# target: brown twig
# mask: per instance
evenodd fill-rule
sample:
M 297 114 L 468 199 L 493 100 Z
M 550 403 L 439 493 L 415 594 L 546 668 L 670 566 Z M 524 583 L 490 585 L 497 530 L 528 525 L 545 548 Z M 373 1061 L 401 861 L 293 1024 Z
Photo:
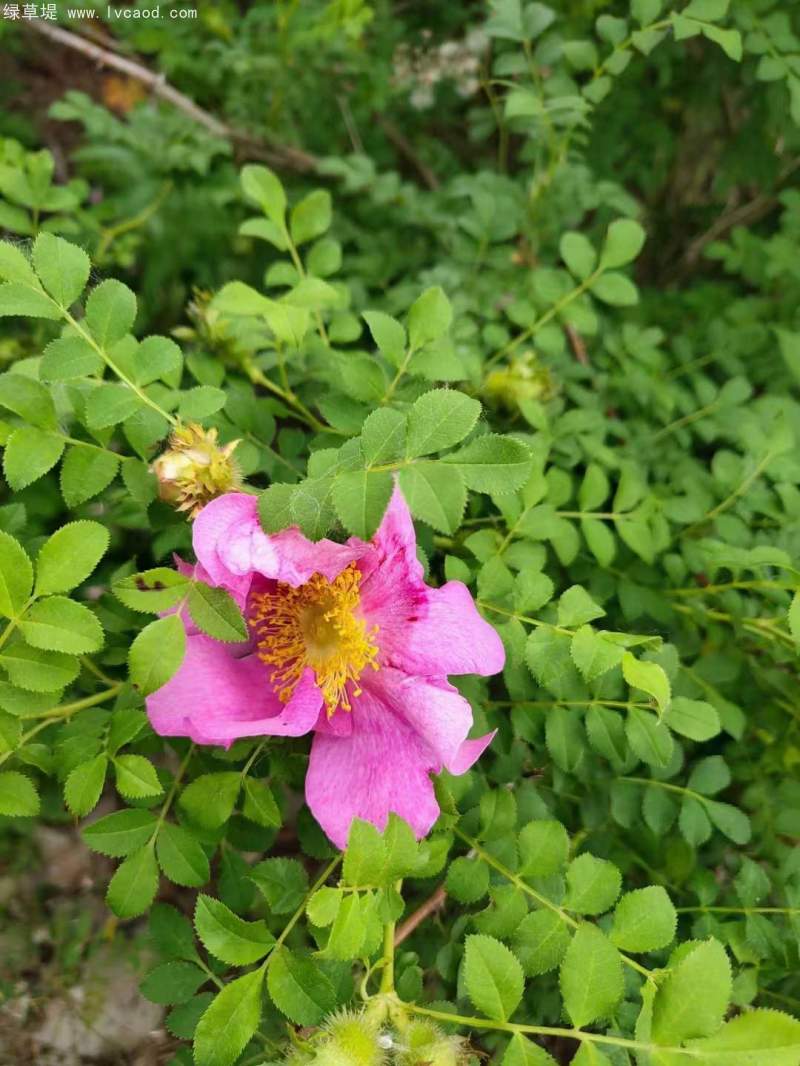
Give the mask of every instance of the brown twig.
M 228 125 L 196 104 L 187 96 L 170 85 L 163 76 L 155 73 L 141 64 L 91 42 L 82 36 L 42 20 L 32 20 L 27 24 L 30 29 L 63 46 L 79 52 L 96 62 L 98 66 L 112 68 L 133 78 L 149 88 L 154 95 L 166 101 L 215 135 L 241 144 L 251 157 L 258 158 L 275 166 L 304 172 L 316 170 L 317 159 L 301 149 L 266 142 Z
M 568 323 L 564 324 L 564 330 L 576 359 L 582 366 L 589 366 L 589 361 L 586 344 L 581 335 L 575 327 Z
M 395 948 L 405 941 L 426 919 L 444 906 L 447 898 L 444 885 L 440 885 L 432 895 L 405 920 L 396 930 L 394 941 Z
M 431 169 L 416 153 L 410 143 L 396 126 L 391 121 L 380 114 L 376 114 L 375 119 L 389 140 L 394 146 L 414 167 L 423 181 L 431 190 L 439 189 L 439 180 Z

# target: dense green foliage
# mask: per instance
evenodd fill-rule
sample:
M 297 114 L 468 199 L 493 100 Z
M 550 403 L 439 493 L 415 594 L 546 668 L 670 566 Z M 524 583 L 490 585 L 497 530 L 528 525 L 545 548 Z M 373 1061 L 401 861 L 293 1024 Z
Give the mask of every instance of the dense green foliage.
M 157 959 L 141 994 L 168 1007 L 177 1064 L 215 1066 L 315 1057 L 334 1066 L 455 1062 L 480 1049 L 510 1065 L 795 1066 L 800 1062 L 800 687 L 800 401 L 800 193 L 800 12 L 770 0 L 491 2 L 488 9 L 338 2 L 254 5 L 240 18 L 221 8 L 181 27 L 116 25 L 184 91 L 257 139 L 299 143 L 317 156 L 310 174 L 270 168 L 179 112 L 146 100 L 122 118 L 75 91 L 53 106 L 53 117 L 83 124 L 65 182 L 29 129 L 0 144 L 0 313 L 3 317 L 0 436 L 8 495 L 0 510 L 0 831 L 13 847 L 37 820 L 81 820 L 88 847 L 119 860 L 107 902 L 119 919 L 147 918 Z M 307 740 L 240 740 L 227 751 L 154 736 L 142 700 L 172 677 L 183 656 L 184 629 L 169 609 L 180 603 L 200 629 L 225 642 L 248 636 L 230 596 L 173 570 L 172 552 L 191 557 L 191 522 L 161 499 L 152 465 L 175 425 L 198 423 L 231 442 L 267 533 L 297 524 L 311 538 L 373 535 L 397 478 L 416 520 L 430 583 L 463 579 L 507 646 L 503 678 L 458 680 L 482 730 L 499 734 L 471 773 L 437 780 L 442 818 L 422 843 L 396 818 L 383 833 L 357 822 L 342 858 L 301 804 Z M 472 1041 L 415 1049 L 409 1019 L 426 1017 Z M 185 913 L 156 899 L 164 880 L 181 887 Z M 366 1016 L 338 1024 L 316 1031 L 337 1009 L 366 1006 Z M 118 796 L 118 810 L 91 820 L 104 789 Z

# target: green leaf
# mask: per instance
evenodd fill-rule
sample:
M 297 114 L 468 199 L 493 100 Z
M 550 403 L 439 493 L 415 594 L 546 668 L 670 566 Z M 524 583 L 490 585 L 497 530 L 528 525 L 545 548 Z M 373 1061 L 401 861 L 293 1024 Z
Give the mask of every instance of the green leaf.
M 278 828 L 281 824 L 281 814 L 271 790 L 266 782 L 246 777 L 244 783 L 244 798 L 243 813 L 245 817 L 259 825 L 270 828 Z
M 136 611 L 160 613 L 176 605 L 187 595 L 190 579 L 172 568 L 160 567 L 127 576 L 113 583 L 112 590 L 117 598 L 126 606 Z
M 389 315 L 379 311 L 365 311 L 363 315 L 375 343 L 382 354 L 394 365 L 399 367 L 403 360 L 407 343 L 405 330 L 401 323 Z
M 190 832 L 183 827 L 167 821 L 161 827 L 156 842 L 156 853 L 159 865 L 167 878 L 174 883 L 186 887 L 199 887 L 207 883 L 210 877 L 210 870 L 208 858 L 202 846 Z
M 555 1059 L 541 1047 L 517 1033 L 511 1039 L 502 1060 L 502 1066 L 557 1066 Z
M 116 426 L 138 412 L 142 406 L 142 402 L 138 395 L 125 384 L 108 382 L 97 385 L 89 394 L 86 404 L 86 417 L 88 426 L 93 430 L 98 430 Z
M 516 491 L 528 480 L 531 472 L 532 460 L 531 453 L 525 445 L 510 437 L 493 434 L 486 434 L 476 438 L 460 449 L 443 457 L 441 462 L 456 465 L 469 488 L 479 492 L 501 494 Z
M 652 1036 L 659 1043 L 679 1045 L 686 1039 L 710 1036 L 720 1028 L 730 1000 L 732 984 L 730 961 L 722 945 L 713 938 L 693 945 L 682 945 L 679 961 L 671 966 L 665 979 L 660 981 L 653 1005 Z
M 652 714 L 639 708 L 630 707 L 625 728 L 629 745 L 636 756 L 649 765 L 659 768 L 667 766 L 671 758 L 674 746 L 673 739 L 666 725 Z
M 595 632 L 590 625 L 582 625 L 573 636 L 570 647 L 570 653 L 573 661 L 586 681 L 591 682 L 602 676 L 621 663 L 625 650 L 602 632 Z
M 369 415 L 363 425 L 361 433 L 361 442 L 364 459 L 369 466 L 384 464 L 400 458 L 404 454 L 407 428 L 407 419 L 403 413 L 391 408 L 378 408 Z
M 664 948 L 669 945 L 675 936 L 677 917 L 675 909 L 666 891 L 661 886 L 649 886 L 626 893 L 619 901 L 614 912 L 610 939 L 621 950 L 633 952 L 647 952 Z
M 8 533 L 0 530 L 0 614 L 7 618 L 12 618 L 21 612 L 31 593 L 33 584 L 33 569 L 29 557 L 18 541 Z
M 172 1036 L 182 1040 L 192 1040 L 199 1020 L 213 999 L 213 993 L 208 991 L 194 996 L 188 1002 L 176 1006 L 170 1011 L 165 1020 L 166 1028 Z
M 206 949 L 217 958 L 230 965 L 241 966 L 256 962 L 264 956 L 274 944 L 275 940 L 263 920 L 247 921 L 240 918 L 221 902 L 201 893 L 197 899 L 194 917 L 194 923 L 197 934 Z
M 92 850 L 111 857 L 122 857 L 140 848 L 152 837 L 156 824 L 155 816 L 149 810 L 139 809 L 125 809 L 106 816 L 86 827 L 81 831 L 85 841 Z
M 241 774 L 234 771 L 203 774 L 193 781 L 182 792 L 179 801 L 181 807 L 197 825 L 207 829 L 214 829 L 224 824 L 231 816 L 241 789 Z
M 12 684 L 34 692 L 54 692 L 62 689 L 75 680 L 79 671 L 78 660 L 66 654 L 35 648 L 22 643 L 6 644 L 0 656 L 0 664 L 5 669 Z
M 105 753 L 100 753 L 92 759 L 77 766 L 67 777 L 64 788 L 64 796 L 66 805 L 73 815 L 80 817 L 87 815 L 97 804 L 103 789 L 109 759 Z
M 567 948 L 560 969 L 560 986 L 565 1008 L 574 1026 L 581 1029 L 600 1018 L 610 1017 L 622 997 L 624 984 L 621 959 L 617 950 L 597 926 L 581 923 Z
M 474 903 L 486 895 L 489 887 L 489 867 L 479 859 L 462 856 L 455 859 L 450 865 L 448 869 L 445 885 L 448 895 L 454 898 L 461 903 L 468 904 Z
M 715 21 L 724 17 L 728 11 L 730 0 L 690 0 L 690 3 L 685 7 L 681 13 L 685 17 L 689 17 L 704 21 Z
M 106 349 L 131 331 L 136 315 L 137 305 L 135 294 L 126 286 L 113 278 L 102 282 L 90 293 L 86 303 L 86 322 L 96 342 L 102 347 Z
M 33 285 L 37 284 L 36 277 L 27 256 L 19 247 L 7 240 L 1 240 L 0 245 L 0 276 L 3 280 L 16 281 Z
M 565 908 L 586 915 L 600 915 L 613 906 L 619 895 L 621 887 L 621 875 L 619 870 L 613 863 L 584 852 L 570 863 L 566 873 L 567 893 L 563 904 Z
M 343 892 L 339 889 L 328 887 L 323 887 L 315 892 L 309 900 L 306 910 L 309 920 L 312 924 L 321 927 L 331 925 L 335 918 L 343 898 Z
M 415 518 L 425 522 L 435 530 L 447 534 L 456 532 L 464 515 L 467 499 L 466 487 L 460 472 L 437 461 L 422 461 L 401 469 L 399 473 L 399 484 L 407 504 Z
M 513 935 L 513 948 L 527 976 L 537 976 L 556 969 L 560 964 L 571 938 L 570 930 L 561 916 L 552 910 L 543 908 L 529 913 L 520 923 Z
M 60 477 L 61 488 L 64 500 L 68 507 L 73 509 L 102 492 L 114 479 L 119 469 L 120 459 L 112 453 L 98 449 L 76 445 L 68 449 L 61 468 Z
M 276 914 L 291 913 L 300 905 L 308 890 L 308 877 L 302 865 L 296 859 L 270 858 L 260 862 L 251 869 L 250 876 L 268 903 L 271 911 Z
M 183 364 L 183 357 L 179 346 L 171 339 L 163 336 L 152 335 L 145 338 L 138 346 L 135 356 L 135 364 L 133 368 L 132 379 L 138 386 L 146 386 L 159 379 L 176 387 L 180 382 L 180 375 Z
M 20 491 L 46 474 L 58 461 L 64 449 L 65 442 L 62 436 L 30 426 L 23 426 L 13 432 L 6 443 L 3 461 L 3 468 L 6 479 L 13 490 Z
M 324 234 L 330 226 L 332 215 L 331 196 L 327 190 L 317 189 L 308 194 L 293 207 L 290 217 L 290 230 L 292 239 L 296 245 L 300 245 Z
M 370 539 L 378 528 L 390 500 L 393 488 L 393 478 L 390 472 L 372 473 L 366 469 L 340 474 L 335 481 L 333 491 L 333 502 L 340 520 L 348 532 L 365 540 Z
M 435 286 L 425 290 L 412 305 L 408 314 L 408 333 L 411 350 L 418 349 L 427 343 L 437 339 L 447 332 L 452 320 L 452 308 L 450 302 L 441 287 Z
M 40 812 L 40 799 L 35 787 L 29 778 L 20 772 L 11 770 L 0 772 L 0 815 L 16 817 L 34 817 Z
M 736 844 L 743 846 L 749 842 L 751 837 L 751 827 L 749 818 L 740 810 L 730 804 L 713 801 L 706 801 L 705 809 L 713 824 L 726 836 Z
M 603 468 L 594 463 L 589 463 L 578 493 L 578 500 L 581 511 L 592 511 L 602 505 L 608 497 L 610 490 L 609 480 Z
M 481 403 L 456 390 L 442 388 L 429 391 L 418 398 L 412 406 L 408 414 L 408 430 L 406 446 L 406 457 L 412 458 L 440 451 L 460 442 L 473 428 L 481 412 Z
M 282 947 L 272 954 L 267 974 L 267 984 L 270 996 L 278 1009 L 295 1024 L 308 1026 L 317 1025 L 332 1009 L 337 1001 L 333 986 L 328 978 L 311 959 L 296 955 Z
M 690 1042 L 688 1046 L 697 1058 L 698 1066 L 795 1066 L 800 1058 L 800 1021 L 785 1013 L 770 1009 L 758 1008 L 739 1015 L 727 1022 L 713 1035 L 707 1038 Z
M 631 306 L 638 303 L 639 297 L 638 290 L 632 281 L 623 274 L 611 272 L 602 275 L 590 285 L 590 293 L 603 302 L 613 306 Z
M 148 973 L 140 985 L 140 990 L 143 996 L 152 1002 L 164 1005 L 186 1003 L 194 994 L 208 979 L 207 975 L 197 966 L 190 962 L 181 960 L 171 960 L 157 966 Z
M 245 196 L 253 203 L 260 207 L 271 221 L 281 229 L 283 228 L 286 205 L 286 196 L 279 178 L 267 167 L 259 165 L 247 165 L 241 169 L 240 179 Z
M 605 615 L 604 609 L 595 603 L 583 587 L 579 585 L 573 585 L 564 592 L 559 599 L 558 610 L 558 626 L 570 628 L 582 625 Z
M 585 737 L 580 717 L 565 707 L 561 706 L 553 706 L 547 716 L 545 726 L 545 738 L 548 751 L 558 767 L 567 772 L 574 772 L 583 760 L 585 748 Z M 536 644 L 529 640 L 527 650 L 535 649 L 540 650 L 545 646 Z
M 51 382 L 68 380 L 94 375 L 102 369 L 103 361 L 101 357 L 86 339 L 74 334 L 69 333 L 50 342 L 44 349 L 40 365 L 40 376 L 43 381 Z
M 540 878 L 547 877 L 561 870 L 567 861 L 569 850 L 569 838 L 565 828 L 560 822 L 549 820 L 534 820 L 527 823 L 519 833 L 520 874 Z
M 190 584 L 188 592 L 188 608 L 193 621 L 205 633 L 219 641 L 233 643 L 245 641 L 249 636 L 247 624 L 241 612 L 229 592 L 225 588 L 211 586 L 196 580 Z
M 350 893 L 344 897 L 337 911 L 325 949 L 325 956 L 342 961 L 354 959 L 360 955 L 368 929 L 365 912 L 372 898 L 367 895 L 362 896 L 357 893 Z
M 61 307 L 68 309 L 80 296 L 88 280 L 91 267 L 89 257 L 81 248 L 47 232 L 40 232 L 33 245 L 32 258 L 37 273 L 46 290 Z
M 141 755 L 131 754 L 125 754 L 114 758 L 114 765 L 117 790 L 126 798 L 133 799 L 159 795 L 163 790 L 153 765 L 150 761 Z
M 128 660 L 130 681 L 134 688 L 143 696 L 149 695 L 167 683 L 179 669 L 184 658 L 186 647 L 186 633 L 181 619 L 176 615 L 169 615 L 149 623 L 135 638 L 129 650 Z
M 651 696 L 655 701 L 660 715 L 664 714 L 669 706 L 671 698 L 671 691 L 668 677 L 662 667 L 655 663 L 636 659 L 630 652 L 626 652 L 622 659 L 622 668 L 623 676 L 631 688 L 639 689 Z
M 195 1032 L 193 1046 L 195 1066 L 232 1066 L 257 1030 L 261 1018 L 263 969 L 259 968 L 228 983 L 215 997 L 198 1022 Z
M 7 316 L 17 316 L 34 317 L 57 320 L 62 317 L 60 309 L 43 291 L 28 284 L 14 281 L 8 281 L 0 284 L 0 317 Z
M 699 742 L 706 741 L 718 735 L 721 729 L 721 725 L 718 713 L 712 705 L 704 701 L 694 700 L 683 697 L 675 697 L 672 701 L 664 720 L 673 731 Z
M 574 277 L 583 282 L 593 271 L 597 260 L 597 254 L 591 243 L 583 234 L 576 232 L 566 232 L 560 239 L 559 250 L 563 260 Z
M 53 400 L 48 390 L 40 383 L 19 373 L 8 372 L 0 376 L 0 405 L 12 411 L 26 422 L 40 429 L 57 429 L 57 422 Z
M 171 905 L 163 903 L 156 903 L 149 914 L 149 927 L 150 939 L 160 955 L 166 958 L 179 958 L 191 961 L 198 958 L 193 929 L 188 919 Z
M 39 596 L 67 592 L 83 582 L 94 570 L 107 549 L 109 542 L 109 531 L 97 522 L 81 520 L 63 526 L 45 542 L 36 560 L 36 575 L 35 594 Z
M 106 896 L 107 903 L 116 916 L 123 919 L 137 917 L 146 911 L 154 900 L 158 887 L 159 876 L 153 847 L 148 844 L 128 856 L 117 869 L 109 884 Z
M 467 936 L 466 940 L 463 970 L 467 994 L 476 1008 L 494 1020 L 505 1021 L 513 1014 L 522 998 L 524 987 L 524 977 L 521 965 L 512 952 L 503 944 L 494 938 L 481 934 Z
M 600 259 L 600 267 L 605 270 L 618 267 L 626 264 L 637 258 L 643 246 L 646 236 L 644 229 L 639 223 L 631 219 L 624 218 L 616 220 L 609 226 Z
M 34 647 L 73 654 L 91 653 L 100 649 L 104 642 L 103 629 L 95 614 L 86 606 L 61 596 L 54 596 L 39 600 L 27 612 L 19 627 L 27 642 Z

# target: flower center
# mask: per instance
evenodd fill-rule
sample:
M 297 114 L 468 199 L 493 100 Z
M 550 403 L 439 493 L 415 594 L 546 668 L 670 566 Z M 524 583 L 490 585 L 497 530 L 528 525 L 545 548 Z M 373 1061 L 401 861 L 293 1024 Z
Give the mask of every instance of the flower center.
M 264 663 L 273 667 L 272 680 L 280 699 L 285 703 L 289 700 L 306 667 L 312 667 L 330 718 L 338 707 L 351 711 L 351 698 L 362 694 L 357 682 L 366 667 L 378 670 L 376 635 L 378 626 L 367 629 L 366 622 L 355 614 L 360 602 L 359 588 L 361 572 L 352 563 L 331 582 L 318 573 L 298 588 L 279 582 L 275 591 L 254 595 L 251 621 L 256 630 L 258 655 Z

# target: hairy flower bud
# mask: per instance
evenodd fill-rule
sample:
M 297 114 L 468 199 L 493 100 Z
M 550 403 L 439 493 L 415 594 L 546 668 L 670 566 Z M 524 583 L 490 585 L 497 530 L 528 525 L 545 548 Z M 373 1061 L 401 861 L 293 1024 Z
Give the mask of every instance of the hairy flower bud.
M 483 391 L 486 398 L 492 405 L 511 411 L 517 411 L 521 403 L 527 400 L 536 400 L 545 402 L 553 398 L 558 390 L 558 386 L 549 369 L 538 361 L 535 353 L 528 352 L 505 367 L 493 370 L 488 374 L 484 382 Z
M 194 423 L 176 428 L 171 437 L 168 449 L 153 462 L 152 468 L 158 480 L 160 498 L 172 504 L 180 511 L 186 511 L 192 519 L 211 499 L 239 488 L 241 484 L 241 475 L 232 454 L 239 441 L 233 441 L 223 447 L 217 444 L 217 429 L 204 429 Z
M 404 1030 L 402 1047 L 398 1048 L 396 1059 L 398 1066 L 461 1066 L 467 1059 L 467 1043 L 459 1037 L 446 1035 L 433 1023 L 422 1021 L 414 1021 Z
M 381 1045 L 379 1030 L 377 1024 L 362 1013 L 341 1012 L 328 1020 L 314 1059 L 314 1066 L 382 1066 L 385 1059 L 385 1051 Z

